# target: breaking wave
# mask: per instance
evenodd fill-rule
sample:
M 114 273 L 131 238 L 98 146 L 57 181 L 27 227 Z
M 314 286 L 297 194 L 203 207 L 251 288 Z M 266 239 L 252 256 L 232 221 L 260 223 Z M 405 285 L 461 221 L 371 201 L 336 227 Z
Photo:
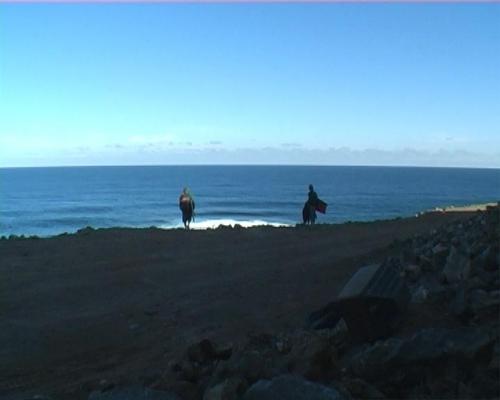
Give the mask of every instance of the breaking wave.
M 272 222 L 261 220 L 246 220 L 224 219 L 210 219 L 205 221 L 193 222 L 189 225 L 191 229 L 198 230 L 215 229 L 222 226 L 227 226 L 234 227 L 238 225 L 244 228 L 247 228 L 259 226 L 285 227 L 294 225 L 285 223 L 277 222 Z M 167 229 L 178 228 L 182 228 L 183 224 L 181 223 L 174 226 L 162 225 L 161 228 Z

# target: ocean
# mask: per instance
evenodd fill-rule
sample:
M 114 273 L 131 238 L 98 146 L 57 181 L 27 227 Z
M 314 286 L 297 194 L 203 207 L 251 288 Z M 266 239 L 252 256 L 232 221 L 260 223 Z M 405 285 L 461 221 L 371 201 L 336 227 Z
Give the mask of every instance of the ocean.
M 327 214 L 320 214 L 316 223 L 340 223 L 348 221 L 366 221 L 411 216 L 421 211 L 451 205 L 455 206 L 500 201 L 500 169 L 494 169 L 323 166 L 128 166 L 118 167 L 0 168 L 0 235 L 32 235 L 47 236 L 76 231 L 83 227 L 147 227 L 176 228 L 182 226 L 178 204 L 178 197 L 183 187 L 188 186 L 195 197 L 196 207 L 195 228 L 206 228 L 238 223 L 243 226 L 267 224 L 280 225 L 292 225 L 301 222 L 302 207 L 307 198 L 308 184 L 313 184 L 320 198 L 328 203 Z

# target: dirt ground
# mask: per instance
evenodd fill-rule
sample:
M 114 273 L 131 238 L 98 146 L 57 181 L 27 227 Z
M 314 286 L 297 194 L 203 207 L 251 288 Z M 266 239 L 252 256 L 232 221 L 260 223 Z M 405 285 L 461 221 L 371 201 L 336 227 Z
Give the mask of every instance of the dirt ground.
M 52 395 L 55 399 L 85 398 L 101 379 L 120 381 L 144 379 L 166 368 L 169 362 L 193 341 L 208 338 L 219 344 L 236 343 L 252 333 L 272 333 L 301 327 L 309 313 L 332 300 L 350 277 L 359 267 L 382 259 L 393 241 L 429 231 L 451 220 L 467 218 L 471 213 L 427 213 L 416 218 L 337 225 L 287 228 L 260 227 L 247 229 L 227 228 L 203 231 L 144 229 L 114 229 L 96 230 L 44 239 L 0 240 L 0 398 L 20 399 L 27 395 L 39 394 Z

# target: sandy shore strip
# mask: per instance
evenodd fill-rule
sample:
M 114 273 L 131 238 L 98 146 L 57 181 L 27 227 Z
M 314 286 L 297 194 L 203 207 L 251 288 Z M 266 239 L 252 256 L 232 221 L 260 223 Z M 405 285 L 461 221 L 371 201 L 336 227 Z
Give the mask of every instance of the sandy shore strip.
M 490 203 L 474 204 L 462 206 L 456 206 L 452 205 L 444 207 L 437 207 L 434 209 L 426 212 L 468 212 L 485 211 L 489 207 L 494 207 L 500 204 L 500 202 L 492 203 L 494 202 Z

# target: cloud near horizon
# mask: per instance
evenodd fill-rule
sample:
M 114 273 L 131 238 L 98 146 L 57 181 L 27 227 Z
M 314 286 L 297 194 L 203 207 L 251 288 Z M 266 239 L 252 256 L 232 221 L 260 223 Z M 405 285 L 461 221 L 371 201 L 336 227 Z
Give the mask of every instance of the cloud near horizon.
M 459 150 L 440 149 L 436 151 L 429 151 L 410 148 L 398 150 L 390 150 L 370 148 L 359 150 L 346 147 L 321 149 L 308 149 L 293 143 L 284 143 L 280 146 L 256 147 L 243 147 L 228 149 L 219 146 L 220 142 L 213 141 L 206 145 L 200 146 L 187 141 L 179 142 L 163 140 L 154 142 L 143 141 L 125 144 L 115 143 L 97 147 L 82 146 L 61 150 L 52 150 L 42 149 L 25 153 L 21 156 L 14 156 L 4 153 L 0 160 L 0 167 L 64 166 L 105 165 L 146 165 L 221 164 L 320 165 L 356 165 L 379 166 L 458 167 L 491 168 L 500 168 L 500 152 L 482 153 Z

